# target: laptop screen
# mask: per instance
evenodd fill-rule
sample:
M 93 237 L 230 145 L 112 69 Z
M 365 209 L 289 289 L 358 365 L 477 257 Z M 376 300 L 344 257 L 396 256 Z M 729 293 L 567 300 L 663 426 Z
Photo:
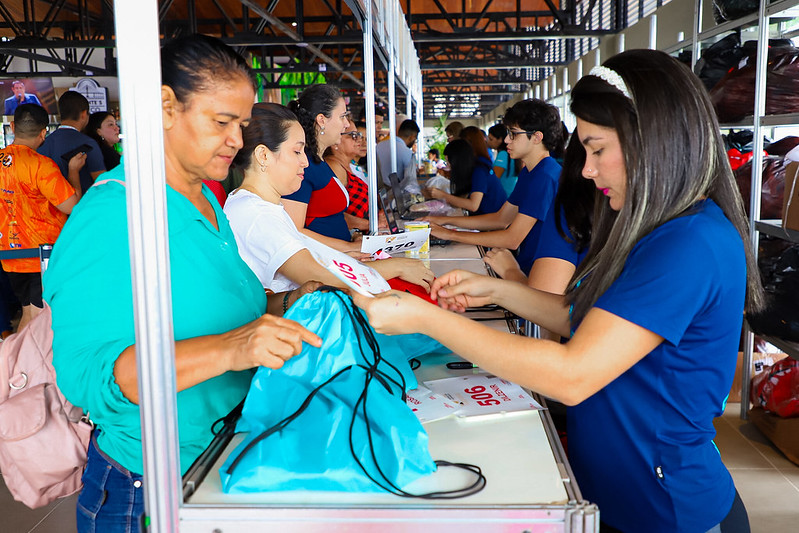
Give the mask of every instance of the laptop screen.
M 393 195 L 396 201 L 396 208 L 398 216 L 402 217 L 406 213 L 408 212 L 409 208 L 408 202 L 405 195 L 402 190 L 399 177 L 397 173 L 390 173 L 389 178 L 390 184 Z
M 385 215 L 390 233 L 395 234 L 400 233 L 397 221 L 397 215 L 392 205 L 393 193 L 391 194 L 385 189 L 380 189 L 378 194 L 381 207 Z

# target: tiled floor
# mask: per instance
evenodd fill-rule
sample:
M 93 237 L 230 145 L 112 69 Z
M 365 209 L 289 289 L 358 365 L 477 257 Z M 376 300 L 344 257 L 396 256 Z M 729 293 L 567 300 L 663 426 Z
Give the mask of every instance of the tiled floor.
M 740 404 L 729 404 L 723 417 L 716 420 L 717 437 L 716 441 L 725 463 L 731 472 L 748 511 L 753 533 L 787 533 L 799 531 L 799 467 L 788 460 L 750 423 L 739 419 Z M 20 503 L 13 501 L 4 484 L 0 483 L 0 530 L 4 533 L 75 533 L 75 496 L 57 502 L 43 509 L 30 510 Z

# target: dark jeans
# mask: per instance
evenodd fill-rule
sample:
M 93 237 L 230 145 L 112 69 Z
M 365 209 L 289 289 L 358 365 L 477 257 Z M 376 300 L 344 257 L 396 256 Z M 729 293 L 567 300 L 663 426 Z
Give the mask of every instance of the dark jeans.
M 143 531 L 140 524 L 144 511 L 144 497 L 141 475 L 132 473 L 99 450 L 96 443 L 96 431 L 88 449 L 88 463 L 82 478 L 84 485 L 77 502 L 77 524 L 79 533 L 131 533 Z

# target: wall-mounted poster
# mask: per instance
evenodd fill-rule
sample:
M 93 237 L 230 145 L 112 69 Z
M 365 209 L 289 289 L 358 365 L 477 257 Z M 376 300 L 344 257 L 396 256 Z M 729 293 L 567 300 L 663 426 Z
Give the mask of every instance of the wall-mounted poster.
M 38 104 L 45 108 L 49 114 L 57 114 L 57 108 L 52 79 L 43 77 L 38 77 L 34 78 L 27 78 L 5 79 L 0 80 L 0 98 L 3 102 L 3 115 L 13 115 L 16 107 L 22 103 L 29 103 Z

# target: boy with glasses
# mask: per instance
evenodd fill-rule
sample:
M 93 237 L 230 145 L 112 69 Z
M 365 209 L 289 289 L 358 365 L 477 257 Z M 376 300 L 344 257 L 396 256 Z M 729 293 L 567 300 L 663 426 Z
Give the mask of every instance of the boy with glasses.
M 517 103 L 506 112 L 503 122 L 509 131 L 505 139 L 509 156 L 513 159 L 519 159 L 525 164 L 520 172 L 516 185 L 504 205 L 497 212 L 474 216 L 443 217 L 435 216 L 428 217 L 433 235 L 438 238 L 471 244 L 517 250 L 517 260 L 525 275 L 529 274 L 539 238 L 542 224 L 538 223 L 546 217 L 557 190 L 561 167 L 549 153 L 560 144 L 562 133 L 561 119 L 557 108 L 538 99 L 529 99 Z M 456 225 L 461 228 L 482 230 L 479 232 L 465 232 L 443 228 L 440 224 Z

